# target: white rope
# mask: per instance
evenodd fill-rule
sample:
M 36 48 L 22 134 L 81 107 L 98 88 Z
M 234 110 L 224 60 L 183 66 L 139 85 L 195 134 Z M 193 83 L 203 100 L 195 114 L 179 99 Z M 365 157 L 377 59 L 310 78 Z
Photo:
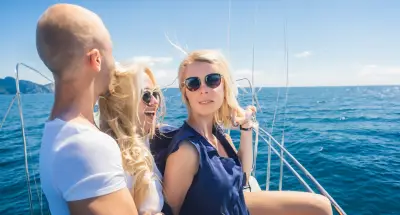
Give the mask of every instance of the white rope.
M 0 129 L 2 128 L 5 121 L 8 115 L 11 108 L 14 103 L 16 96 L 14 96 L 11 102 L 10 103 L 10 104 L 7 110 L 5 115 L 4 116 L 2 121 L 0 125 Z

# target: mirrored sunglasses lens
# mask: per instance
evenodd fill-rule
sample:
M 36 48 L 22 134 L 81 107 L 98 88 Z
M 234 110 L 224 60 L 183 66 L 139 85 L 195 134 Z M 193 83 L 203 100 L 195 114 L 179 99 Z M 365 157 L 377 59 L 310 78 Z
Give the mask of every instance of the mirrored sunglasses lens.
M 142 100 L 147 104 L 149 104 L 151 100 L 151 93 L 147 91 L 145 92 L 144 93 L 142 97 Z
M 219 86 L 221 82 L 221 75 L 216 73 L 212 74 L 210 74 L 206 76 L 206 80 L 205 80 L 208 87 L 213 88 L 215 88 Z
M 199 78 L 195 77 L 191 77 L 191 78 L 186 79 L 185 84 L 188 90 L 190 91 L 194 91 L 200 88 L 201 83 Z
M 160 99 L 161 97 L 159 92 L 155 91 L 154 93 L 153 91 L 153 97 L 154 97 L 158 100 L 156 101 L 160 101 Z

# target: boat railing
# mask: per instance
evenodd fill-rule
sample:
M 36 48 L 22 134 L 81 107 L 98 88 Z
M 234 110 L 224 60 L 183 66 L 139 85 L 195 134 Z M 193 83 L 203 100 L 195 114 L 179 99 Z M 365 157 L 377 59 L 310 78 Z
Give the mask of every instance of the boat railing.
M 21 130 L 23 143 L 24 157 L 25 169 L 25 173 L 26 181 L 28 189 L 28 198 L 29 202 L 30 214 L 34 214 L 34 209 L 32 203 L 32 192 L 30 180 L 29 166 L 28 161 L 28 156 L 26 136 L 24 120 L 23 111 L 22 107 L 21 94 L 19 84 L 20 78 L 19 80 L 20 66 L 24 67 L 40 75 L 49 81 L 53 83 L 53 81 L 38 70 L 24 63 L 17 63 L 15 67 L 15 76 L 16 92 L 6 112 L 0 125 L 1 129 L 16 99 L 17 101 L 18 109 L 19 113 Z M 40 208 L 41 214 L 43 213 L 41 193 L 41 191 L 37 190 L 37 194 L 40 202 Z M 34 182 L 36 183 L 36 179 L 34 177 Z M 35 189 L 39 189 L 38 188 L 37 184 Z
M 322 195 L 326 196 L 334 207 L 337 212 L 341 215 L 347 215 L 344 211 L 338 204 L 301 163 L 284 147 L 282 143 L 278 142 L 272 135 L 263 128 L 259 127 L 257 132 L 259 137 L 267 144 L 268 148 L 267 176 L 266 189 L 267 191 L 269 189 L 270 179 L 270 174 L 271 160 L 272 152 L 278 156 L 281 162 L 280 180 L 279 183 L 280 184 L 279 188 L 281 191 L 283 180 L 283 173 L 282 168 L 284 164 L 293 174 L 305 188 L 309 192 L 315 193 L 313 189 L 310 186 L 285 158 L 285 155 L 301 170 L 318 190 Z M 19 70 L 21 66 L 27 68 L 40 75 L 46 79 L 53 83 L 53 81 L 38 70 L 26 64 L 22 63 L 18 63 L 15 68 L 16 93 L 10 104 L 10 105 L 0 125 L 0 129 L 2 127 L 11 108 L 16 99 L 17 100 L 20 119 L 25 161 L 25 170 L 26 178 L 28 189 L 28 194 L 30 210 L 30 214 L 34 214 L 32 203 L 32 195 L 28 165 L 27 146 L 25 131 L 24 121 L 21 98 L 20 99 L 19 78 Z M 256 141 L 255 150 L 257 150 L 258 146 L 258 141 Z M 279 147 L 279 151 L 272 145 L 275 144 Z M 42 199 L 40 198 L 40 202 L 41 208 L 42 210 Z
M 268 148 L 267 161 L 266 190 L 269 190 L 270 181 L 271 157 L 273 152 L 279 157 L 280 161 L 279 190 L 282 190 L 283 178 L 283 164 L 288 168 L 304 187 L 308 192 L 315 193 L 313 189 L 310 186 L 285 158 L 286 154 L 298 168 L 309 178 L 312 183 L 318 190 L 321 194 L 328 198 L 331 203 L 337 212 L 341 215 L 347 215 L 344 211 L 334 199 L 300 162 L 284 147 L 284 134 L 282 137 L 282 143 L 278 142 L 271 134 L 261 127 L 258 126 L 252 130 L 256 133 L 256 139 L 254 142 L 253 169 L 252 175 L 255 176 L 256 168 L 256 160 L 258 152 L 258 142 L 259 136 L 266 143 Z M 257 109 L 260 109 L 259 101 L 256 95 L 254 86 L 252 82 L 247 78 L 240 78 L 235 81 L 247 81 L 247 83 L 250 87 L 251 91 L 252 103 L 253 104 L 257 105 Z M 280 152 L 273 147 L 272 143 L 274 143 L 280 148 Z M 228 129 L 228 134 L 230 131 Z
M 303 178 L 293 167 L 287 160 L 285 157 L 285 155 L 300 169 L 318 190 L 321 194 L 328 198 L 331 203 L 337 212 L 341 215 L 346 215 L 345 211 L 344 211 L 334 199 L 323 187 L 312 175 L 289 151 L 268 132 L 262 128 L 258 128 L 260 133 L 258 134 L 261 139 L 267 144 L 268 148 L 268 155 L 267 170 L 269 170 L 271 166 L 271 161 L 272 152 L 279 157 L 281 161 L 280 165 L 282 166 L 283 164 L 288 168 L 304 187 L 308 192 L 315 193 L 313 189 L 310 186 Z M 269 190 L 270 179 L 269 175 L 271 171 L 267 171 L 267 175 L 266 190 Z M 280 175 L 279 184 L 281 185 L 283 183 L 283 173 L 281 170 Z M 277 150 L 273 145 L 273 143 L 279 147 L 280 151 Z M 279 187 L 281 191 L 281 186 Z

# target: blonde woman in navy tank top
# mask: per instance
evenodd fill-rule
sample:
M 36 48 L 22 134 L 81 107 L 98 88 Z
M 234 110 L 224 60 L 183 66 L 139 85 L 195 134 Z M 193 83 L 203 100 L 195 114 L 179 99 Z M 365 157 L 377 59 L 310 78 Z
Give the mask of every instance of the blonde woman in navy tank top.
M 253 158 L 252 139 L 252 126 L 251 115 L 256 113 L 255 107 L 250 106 L 246 109 L 242 109 L 237 102 L 233 81 L 230 74 L 228 63 L 219 52 L 211 50 L 200 50 L 189 53 L 180 65 L 178 77 L 183 101 L 187 105 L 188 117 L 170 143 L 165 157 L 165 162 L 160 162 L 159 168 L 163 175 L 163 181 L 165 201 L 171 210 L 165 210 L 164 213 L 191 215 L 238 214 L 319 214 L 324 215 L 333 213 L 328 199 L 320 195 L 301 192 L 272 192 L 268 191 L 256 192 L 243 192 L 243 188 L 246 184 L 251 171 Z M 223 133 L 222 128 L 239 128 L 241 134 L 239 147 L 237 151 L 227 135 Z

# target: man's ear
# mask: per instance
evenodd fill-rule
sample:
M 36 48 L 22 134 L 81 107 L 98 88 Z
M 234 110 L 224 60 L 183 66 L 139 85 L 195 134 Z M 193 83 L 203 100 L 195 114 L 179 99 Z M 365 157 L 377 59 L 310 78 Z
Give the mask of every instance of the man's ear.
M 89 65 L 94 71 L 99 72 L 101 71 L 101 55 L 99 50 L 97 49 L 93 49 L 87 53 L 87 55 L 89 59 Z

